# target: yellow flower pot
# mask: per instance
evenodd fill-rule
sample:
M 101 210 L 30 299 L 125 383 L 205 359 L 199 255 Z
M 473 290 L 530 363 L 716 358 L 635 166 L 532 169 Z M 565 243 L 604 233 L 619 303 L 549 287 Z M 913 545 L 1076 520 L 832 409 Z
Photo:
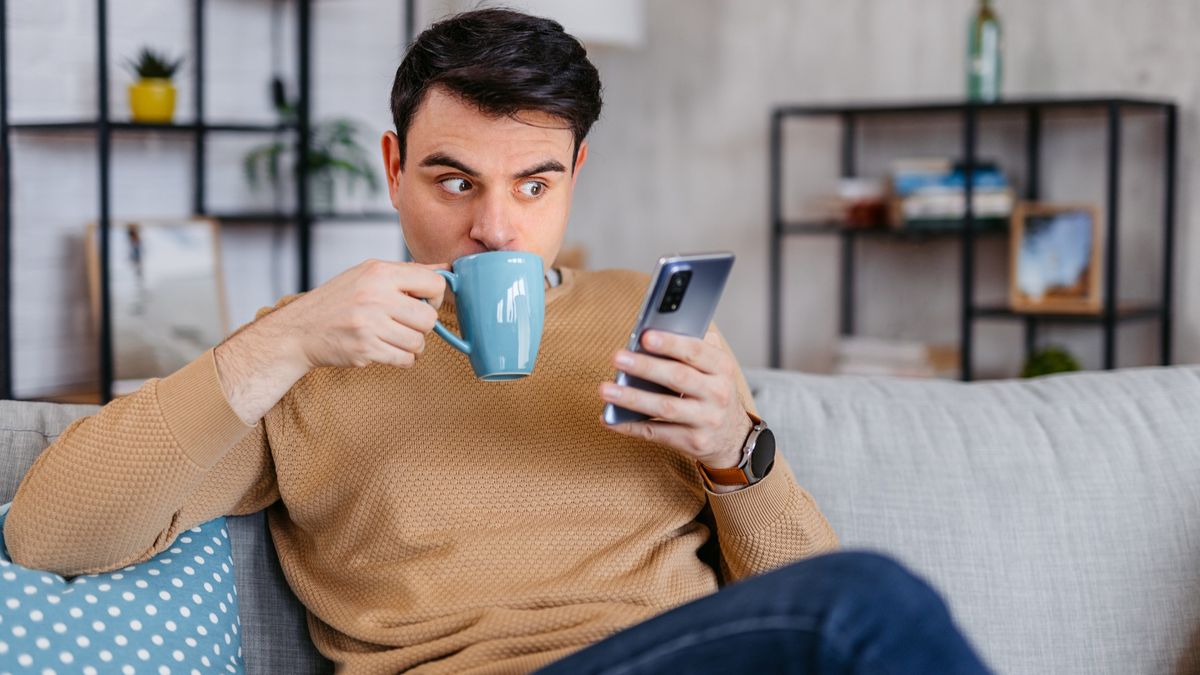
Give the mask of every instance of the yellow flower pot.
M 161 78 L 144 78 L 129 86 L 130 107 L 133 121 L 143 123 L 168 123 L 172 120 L 175 104 L 175 88 L 169 79 Z

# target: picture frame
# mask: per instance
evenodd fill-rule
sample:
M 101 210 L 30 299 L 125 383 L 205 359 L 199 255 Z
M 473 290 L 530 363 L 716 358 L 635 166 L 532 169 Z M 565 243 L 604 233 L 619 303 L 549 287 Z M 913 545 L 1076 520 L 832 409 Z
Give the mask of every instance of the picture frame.
M 109 292 L 112 327 L 114 394 L 121 395 L 137 389 L 148 378 L 168 376 L 219 343 L 230 332 L 219 241 L 219 226 L 215 220 L 204 218 L 155 219 L 113 221 L 109 229 Z M 92 318 L 98 331 L 100 319 L 100 255 L 98 223 L 87 223 L 86 251 Z
M 1059 204 L 1035 202 L 1019 202 L 1013 212 L 1010 227 L 1010 248 L 1009 301 L 1012 311 L 1035 313 L 1099 314 L 1103 303 L 1101 284 L 1103 237 L 1098 207 L 1087 204 Z

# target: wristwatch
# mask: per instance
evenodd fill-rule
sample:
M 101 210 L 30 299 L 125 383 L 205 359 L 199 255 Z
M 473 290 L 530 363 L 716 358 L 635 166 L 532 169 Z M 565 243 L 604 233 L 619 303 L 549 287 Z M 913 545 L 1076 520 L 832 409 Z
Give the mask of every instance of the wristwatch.
M 712 490 L 714 485 L 731 486 L 747 486 L 755 484 L 765 477 L 773 465 L 776 448 L 774 435 L 764 420 L 749 413 L 753 426 L 746 439 L 742 451 L 742 459 L 736 467 L 720 469 L 709 467 L 700 462 L 696 462 L 707 487 Z

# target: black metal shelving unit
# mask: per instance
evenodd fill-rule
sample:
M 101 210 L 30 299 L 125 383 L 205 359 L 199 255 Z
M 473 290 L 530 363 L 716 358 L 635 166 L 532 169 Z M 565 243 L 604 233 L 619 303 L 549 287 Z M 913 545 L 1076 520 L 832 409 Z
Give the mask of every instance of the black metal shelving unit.
M 1124 97 L 1094 98 L 1038 98 L 1007 100 L 995 103 L 945 102 L 838 105 L 785 105 L 772 109 L 770 125 L 769 153 L 771 237 L 769 255 L 770 366 L 777 368 L 782 366 L 782 248 L 789 236 L 839 236 L 841 241 L 840 302 L 840 332 L 844 337 L 855 334 L 855 252 L 858 239 L 870 237 L 902 239 L 949 238 L 960 240 L 960 371 L 962 380 L 973 380 L 972 357 L 974 322 L 978 320 L 1008 320 L 1024 322 L 1024 347 L 1027 355 L 1035 349 L 1039 323 L 1069 323 L 1099 325 L 1103 332 L 1103 368 L 1116 367 L 1116 328 L 1121 322 L 1159 319 L 1161 365 L 1171 364 L 1171 345 L 1178 124 L 1178 107 L 1171 101 Z M 983 306 L 974 301 L 975 241 L 997 233 L 977 230 L 972 204 L 972 183 L 970 175 L 976 165 L 979 123 L 991 112 L 1022 113 L 1026 116 L 1026 178 L 1024 199 L 1037 200 L 1041 195 L 1041 153 L 1043 112 L 1066 109 L 1098 110 L 1106 117 L 1106 213 L 1102 312 L 1097 315 L 1018 313 L 1004 306 Z M 843 177 L 856 176 L 858 148 L 857 128 L 862 120 L 885 116 L 952 116 L 961 119 L 961 154 L 967 176 L 965 194 L 966 210 L 960 228 L 944 232 L 924 233 L 881 228 L 857 229 L 844 227 L 838 223 L 787 220 L 783 212 L 784 122 L 791 118 L 832 118 L 840 120 L 840 172 Z M 1160 300 L 1153 304 L 1123 305 L 1118 303 L 1119 196 L 1123 115 L 1132 113 L 1148 113 L 1162 116 L 1164 137 L 1163 178 L 1163 257 Z
M 215 213 L 208 211 L 205 175 L 207 138 L 211 133 L 262 134 L 286 132 L 293 135 L 298 157 L 306 156 L 310 137 L 312 100 L 312 0 L 295 0 L 297 28 L 296 61 L 298 93 L 296 122 L 288 124 L 217 122 L 207 120 L 205 112 L 205 0 L 191 0 L 192 22 L 192 53 L 189 59 L 194 67 L 194 119 L 188 123 L 146 124 L 111 119 L 109 109 L 108 0 L 96 0 L 96 70 L 98 101 L 96 117 L 83 120 L 11 122 L 9 118 L 7 0 L 0 0 L 0 173 L 0 211 L 0 333 L 0 400 L 13 398 L 11 289 L 12 181 L 11 135 L 15 133 L 94 133 L 98 150 L 97 178 L 99 189 L 98 218 L 100 263 L 99 386 L 101 403 L 111 400 L 114 374 L 109 277 L 108 233 L 111 226 L 111 140 L 116 134 L 163 134 L 191 136 L 194 140 L 192 216 L 212 218 L 223 224 L 257 223 L 272 224 L 292 224 L 296 227 L 299 291 L 306 291 L 312 287 L 312 228 L 318 221 L 395 221 L 395 213 L 312 213 L 309 203 L 307 163 L 299 161 L 295 178 L 296 210 L 285 213 Z M 401 31 L 407 45 L 412 43 L 414 0 L 405 0 Z

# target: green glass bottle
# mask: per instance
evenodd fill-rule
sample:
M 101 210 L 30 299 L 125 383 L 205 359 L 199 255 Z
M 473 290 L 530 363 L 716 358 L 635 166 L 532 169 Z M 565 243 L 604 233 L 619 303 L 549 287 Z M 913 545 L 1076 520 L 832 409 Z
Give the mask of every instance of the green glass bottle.
M 991 0 L 980 0 L 978 8 L 970 20 L 969 29 L 967 61 L 967 94 L 969 100 L 984 102 L 996 101 L 1000 98 L 1002 74 L 1001 26 L 998 18 L 992 7 Z

